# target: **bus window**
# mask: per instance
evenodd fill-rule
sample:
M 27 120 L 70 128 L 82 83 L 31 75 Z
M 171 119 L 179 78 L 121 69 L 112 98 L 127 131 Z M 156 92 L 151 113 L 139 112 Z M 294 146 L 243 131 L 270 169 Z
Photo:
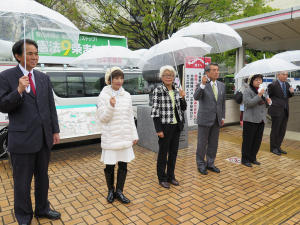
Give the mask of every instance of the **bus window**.
M 83 73 L 84 77 L 85 91 L 86 96 L 98 96 L 105 85 L 105 77 L 104 79 L 105 74 L 103 73 Z
M 84 97 L 85 95 L 84 87 L 83 82 L 83 77 L 80 75 L 69 75 L 67 76 L 68 90 L 67 88 L 68 96 L 71 97 Z
M 67 97 L 67 86 L 66 73 L 62 72 L 57 73 L 57 72 L 55 73 L 47 73 L 47 74 L 50 78 L 50 80 L 52 84 L 54 92 L 58 97 Z
M 134 73 L 125 73 L 124 75 L 124 79 L 123 88 L 132 95 L 144 94 L 143 89 L 145 80 L 144 82 L 144 80 L 142 74 Z

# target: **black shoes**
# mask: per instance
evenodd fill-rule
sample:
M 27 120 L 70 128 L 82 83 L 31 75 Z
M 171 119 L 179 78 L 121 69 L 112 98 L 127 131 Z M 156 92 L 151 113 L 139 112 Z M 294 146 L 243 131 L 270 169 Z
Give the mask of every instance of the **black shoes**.
M 251 161 L 252 164 L 260 165 L 261 163 L 255 160 L 256 161 Z
M 160 185 L 165 188 L 169 189 L 170 187 L 169 183 L 167 182 L 159 182 Z
M 216 173 L 220 173 L 220 171 L 217 167 L 213 166 L 211 167 L 206 167 L 207 170 L 211 170 L 211 171 Z
M 35 218 L 45 218 L 55 220 L 60 219 L 61 215 L 62 214 L 58 212 L 53 210 L 50 210 L 48 213 L 39 215 L 37 214 L 35 214 Z
M 130 203 L 130 200 L 126 198 L 123 194 L 123 190 L 126 178 L 127 172 L 126 170 L 126 172 L 119 169 L 118 170 L 117 177 L 117 181 L 115 197 L 117 199 L 123 203 L 126 204 Z
M 277 149 L 273 150 L 271 150 L 271 152 L 279 156 L 281 156 L 281 152 Z
M 168 180 L 169 183 L 175 186 L 179 186 L 179 182 L 175 179 L 173 180 Z
M 113 203 L 114 201 L 114 171 L 110 172 L 112 173 L 108 173 L 107 174 L 106 169 L 104 169 L 105 176 L 108 189 L 107 201 L 110 203 Z
M 207 170 L 204 168 L 198 168 L 198 170 L 201 174 L 206 175 L 208 174 Z
M 252 164 L 249 162 L 245 162 L 247 163 L 242 162 L 242 164 L 248 167 L 252 167 Z
M 278 149 L 281 154 L 287 154 L 287 152 L 282 150 L 280 147 L 279 149 Z

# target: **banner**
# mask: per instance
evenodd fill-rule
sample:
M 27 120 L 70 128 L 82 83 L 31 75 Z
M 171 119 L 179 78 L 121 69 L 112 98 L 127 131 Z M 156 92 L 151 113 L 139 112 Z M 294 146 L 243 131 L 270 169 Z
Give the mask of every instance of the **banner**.
M 185 86 L 184 90 L 186 91 L 187 113 L 188 122 L 188 126 L 192 126 L 197 124 L 197 113 L 199 105 L 198 101 L 194 100 L 193 96 L 196 89 L 197 83 L 201 82 L 201 77 L 204 73 L 204 58 L 202 57 L 186 57 L 185 62 L 185 80 L 184 84 Z M 211 58 L 209 57 L 205 57 L 205 65 L 209 64 L 211 62 Z

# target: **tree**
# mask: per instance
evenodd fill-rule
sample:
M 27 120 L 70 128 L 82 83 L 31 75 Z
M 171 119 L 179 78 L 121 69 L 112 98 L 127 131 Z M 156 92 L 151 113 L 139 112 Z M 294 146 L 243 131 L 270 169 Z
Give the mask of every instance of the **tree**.
M 199 1 L 193 0 L 116 0 L 84 0 L 95 13 L 94 17 L 86 14 L 85 20 L 89 23 L 91 31 L 128 36 L 129 43 L 129 47 L 134 49 L 141 48 L 148 48 L 160 42 L 183 27 L 187 26 L 193 22 L 213 20 L 219 20 L 226 17 L 230 17 L 242 10 L 245 5 L 244 0 L 201 0 Z

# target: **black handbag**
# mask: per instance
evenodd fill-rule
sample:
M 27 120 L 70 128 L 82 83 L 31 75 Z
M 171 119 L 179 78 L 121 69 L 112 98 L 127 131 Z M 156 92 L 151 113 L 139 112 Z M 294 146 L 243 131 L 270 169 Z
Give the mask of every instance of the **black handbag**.
M 236 102 L 236 103 L 241 104 L 243 100 L 243 95 L 241 91 L 239 91 L 241 90 L 237 91 L 234 97 L 234 98 Z

